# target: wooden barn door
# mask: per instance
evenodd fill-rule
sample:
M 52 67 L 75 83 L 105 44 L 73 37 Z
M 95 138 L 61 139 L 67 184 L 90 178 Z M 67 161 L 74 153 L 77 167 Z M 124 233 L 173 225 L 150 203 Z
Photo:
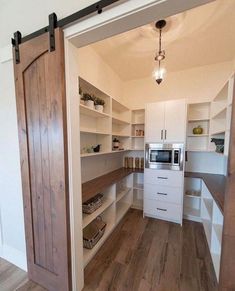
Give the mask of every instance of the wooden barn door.
M 63 33 L 58 27 L 55 31 L 55 50 L 49 53 L 49 38 L 48 33 L 41 35 L 19 45 L 20 62 L 14 64 L 18 120 L 23 193 L 28 270 L 29 278 L 49 290 L 64 291 L 71 290 L 70 267 L 69 212 L 68 172 L 67 159 L 66 114 L 65 77 L 63 39 Z

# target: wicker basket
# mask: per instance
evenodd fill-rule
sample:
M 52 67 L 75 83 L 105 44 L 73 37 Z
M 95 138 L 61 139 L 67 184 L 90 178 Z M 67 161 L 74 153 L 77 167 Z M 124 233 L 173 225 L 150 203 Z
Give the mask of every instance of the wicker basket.
M 92 213 L 102 205 L 103 201 L 103 195 L 100 193 L 90 199 L 83 203 L 82 206 L 83 213 L 90 214 Z
M 83 247 L 88 249 L 92 249 L 100 239 L 103 235 L 105 231 L 106 225 L 106 224 L 99 215 L 95 220 L 93 220 L 88 226 L 87 225 L 83 231 Z

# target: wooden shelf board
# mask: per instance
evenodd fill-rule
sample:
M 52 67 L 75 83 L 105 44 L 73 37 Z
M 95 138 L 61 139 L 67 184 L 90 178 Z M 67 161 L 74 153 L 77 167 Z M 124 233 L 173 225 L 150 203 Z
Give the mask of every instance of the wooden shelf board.
M 146 123 L 142 122 L 144 123 L 138 122 L 135 123 L 134 121 L 132 124 L 133 126 L 138 125 L 144 125 Z
M 94 117 L 110 117 L 110 115 L 105 113 L 100 112 L 94 109 L 88 107 L 82 104 L 80 104 L 80 110 L 81 114 L 82 114 Z
M 80 129 L 80 132 L 83 133 L 87 133 L 101 135 L 112 135 L 109 133 L 100 131 L 96 131 L 87 129 Z
M 126 195 L 130 192 L 131 188 L 127 188 L 125 189 L 119 193 L 116 194 L 116 202 L 118 202 L 120 200 Z
M 121 137 L 130 138 L 130 135 L 125 134 L 115 133 L 113 131 L 112 136 Z
M 120 119 L 115 117 L 112 117 L 112 122 L 116 124 L 123 125 L 127 125 L 131 123 L 125 120 Z
M 106 198 L 104 198 L 104 200 L 102 204 L 96 211 L 91 214 L 84 214 L 83 212 L 83 228 L 84 228 L 90 223 L 98 216 L 108 208 L 114 201 L 114 199 Z
M 188 137 L 205 137 L 209 136 L 209 134 L 189 134 Z
M 219 130 L 221 131 L 213 132 L 209 135 L 213 136 L 214 135 L 225 134 L 225 131 L 227 130 Z
M 201 196 L 191 195 L 184 194 L 186 195 L 184 196 L 189 198 L 196 199 L 201 199 Z

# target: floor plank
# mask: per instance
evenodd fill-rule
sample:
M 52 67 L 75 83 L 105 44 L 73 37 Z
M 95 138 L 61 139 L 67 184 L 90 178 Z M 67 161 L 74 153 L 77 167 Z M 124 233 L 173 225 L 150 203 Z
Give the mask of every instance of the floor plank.
M 128 291 L 132 290 L 145 291 L 218 291 L 216 276 L 213 267 L 203 228 L 202 224 L 188 221 L 184 221 L 183 226 L 159 220 L 148 218 L 143 219 L 141 211 L 131 209 L 95 257 L 88 265 L 85 270 L 85 285 L 83 291 L 104 291 L 113 290 Z

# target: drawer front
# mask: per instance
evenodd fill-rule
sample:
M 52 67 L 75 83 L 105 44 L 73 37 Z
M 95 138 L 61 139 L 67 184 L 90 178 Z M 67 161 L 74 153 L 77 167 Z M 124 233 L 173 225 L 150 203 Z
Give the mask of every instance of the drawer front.
M 172 187 L 157 185 L 149 184 L 145 183 L 144 186 L 144 197 L 147 199 L 152 199 L 160 201 L 174 203 L 182 205 L 183 193 L 183 188 L 176 187 Z
M 176 221 L 181 223 L 182 221 L 182 206 L 174 204 L 162 202 L 160 201 L 149 199 L 144 199 L 144 212 L 146 215 L 148 214 L 160 219 L 171 220 Z
M 181 171 L 175 171 L 161 170 L 145 169 L 144 175 L 144 179 L 145 183 L 150 184 L 166 186 L 177 187 L 183 187 L 183 172 Z

